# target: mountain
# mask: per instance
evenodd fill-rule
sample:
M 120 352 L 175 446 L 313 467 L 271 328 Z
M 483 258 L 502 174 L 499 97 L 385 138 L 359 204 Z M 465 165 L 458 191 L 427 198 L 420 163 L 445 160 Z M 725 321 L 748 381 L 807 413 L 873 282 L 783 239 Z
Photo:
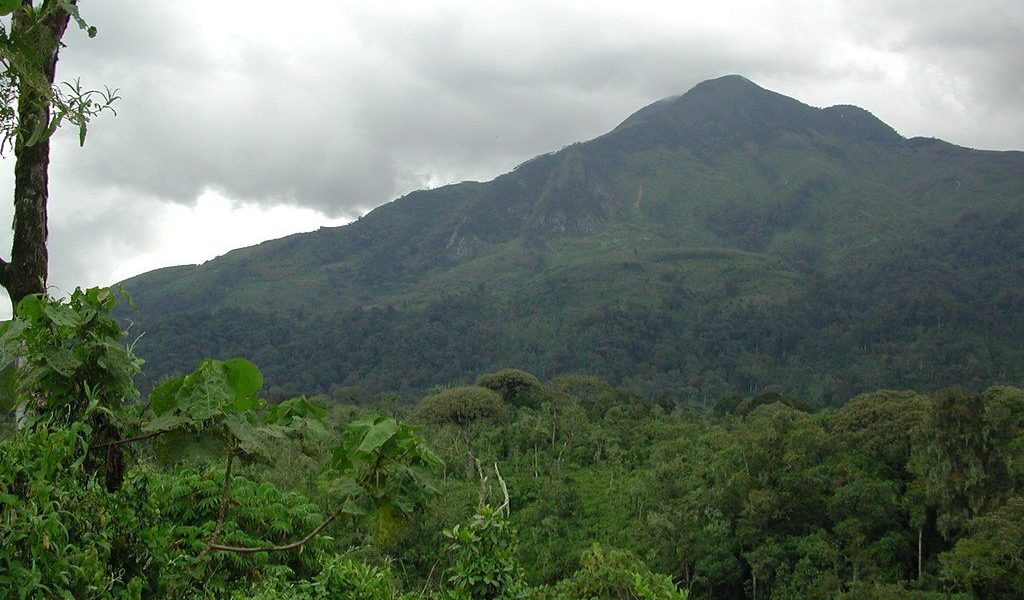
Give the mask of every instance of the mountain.
M 348 385 L 413 394 L 432 384 L 468 381 L 478 373 L 513 364 L 544 377 L 568 371 L 590 372 L 655 398 L 699 401 L 768 388 L 828 404 L 880 386 L 925 389 L 954 383 L 976 385 L 1023 382 L 1024 296 L 1024 153 L 979 151 L 928 138 L 905 138 L 867 111 L 854 106 L 813 107 L 760 87 L 741 76 L 728 76 L 701 83 L 681 96 L 664 99 L 639 110 L 606 135 L 534 158 L 489 182 L 466 182 L 408 194 L 348 225 L 295 235 L 232 252 L 203 264 L 161 269 L 124 281 L 138 307 L 133 331 L 146 331 L 135 350 L 146 359 L 148 382 L 172 372 L 190 371 L 201 357 L 247 356 L 261 366 L 275 391 L 344 393 Z

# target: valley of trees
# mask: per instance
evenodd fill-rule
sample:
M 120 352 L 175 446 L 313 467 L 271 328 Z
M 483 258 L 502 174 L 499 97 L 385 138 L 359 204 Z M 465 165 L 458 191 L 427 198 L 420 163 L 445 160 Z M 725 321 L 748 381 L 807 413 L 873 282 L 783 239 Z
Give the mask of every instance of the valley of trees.
M 543 381 L 521 370 L 507 369 L 481 374 L 471 386 L 435 387 L 410 406 L 396 394 L 349 393 L 345 403 L 318 396 L 264 401 L 261 372 L 248 360 L 204 361 L 189 375 L 162 381 L 142 404 L 132 382 L 142 363 L 123 343 L 122 331 L 108 315 L 115 301 L 112 291 L 93 288 L 62 302 L 30 294 L 0 331 L 0 356 L 5 364 L 0 474 L 0 598 L 467 598 L 609 599 L 748 598 L 1015 598 L 1024 586 L 1024 391 L 1013 387 L 943 388 L 929 394 L 885 390 L 859 395 L 837 408 L 813 411 L 807 402 L 773 393 L 718 398 L 705 408 L 654 402 L 590 377 L 566 373 Z
M 740 291 L 756 285 L 756 274 L 705 287 L 647 257 L 602 267 L 606 277 L 638 281 L 636 296 L 618 299 L 615 290 L 590 290 L 572 276 L 548 277 L 543 284 L 512 300 L 486 283 L 471 291 L 454 293 L 414 308 L 385 303 L 320 314 L 302 311 L 270 314 L 254 308 L 235 307 L 182 312 L 154 322 L 141 318 L 147 333 L 138 350 L 170 373 L 186 373 L 198 356 L 247 356 L 263 366 L 276 395 L 316 392 L 331 395 L 333 389 L 358 387 L 373 391 L 397 390 L 410 402 L 436 382 L 469 383 L 473 375 L 509 363 L 547 377 L 566 372 L 587 372 L 646 397 L 668 403 L 707 404 L 722 396 L 771 390 L 804 398 L 816 406 L 837 406 L 856 394 L 884 387 L 925 390 L 956 384 L 979 388 L 996 383 L 1017 384 L 1024 378 L 1020 342 L 1024 337 L 1024 271 L 1008 265 L 1024 263 L 1024 213 L 1019 209 L 1006 216 L 965 218 L 951 237 L 932 236 L 906 243 L 894 255 L 833 276 L 807 271 L 807 285 L 782 303 L 753 302 Z M 592 292 L 604 301 L 580 301 Z M 147 389 L 155 379 L 152 374 L 140 382 Z M 124 319 L 134 321 L 134 313 L 124 311 Z

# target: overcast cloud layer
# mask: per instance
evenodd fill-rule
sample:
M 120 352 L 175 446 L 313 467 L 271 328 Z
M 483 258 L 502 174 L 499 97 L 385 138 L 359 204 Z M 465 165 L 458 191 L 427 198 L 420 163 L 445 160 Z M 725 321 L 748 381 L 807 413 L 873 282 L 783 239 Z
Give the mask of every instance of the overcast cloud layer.
M 348 2 L 309 0 L 300 3 L 227 0 L 81 0 L 82 14 L 100 30 L 95 40 L 69 30 L 57 77 L 81 77 L 85 86 L 120 88 L 119 116 L 97 119 L 82 150 L 71 131 L 57 135 L 51 170 L 51 283 L 66 292 L 78 285 L 107 284 L 156 267 L 204 261 L 229 249 L 325 225 L 338 225 L 414 189 L 469 179 L 489 180 L 532 156 L 605 133 L 644 104 L 683 92 L 704 79 L 737 72 L 763 86 L 819 107 L 848 102 L 868 109 L 906 136 L 934 136 L 965 146 L 989 149 L 1024 149 L 1024 3 L 1017 0 L 846 1 L 582 2 Z M 1 160 L 0 189 L 12 191 L 13 158 Z M 10 232 L 4 227 L 0 254 L 10 248 Z M 0 205 L 0 219 L 10 221 L 10 202 Z

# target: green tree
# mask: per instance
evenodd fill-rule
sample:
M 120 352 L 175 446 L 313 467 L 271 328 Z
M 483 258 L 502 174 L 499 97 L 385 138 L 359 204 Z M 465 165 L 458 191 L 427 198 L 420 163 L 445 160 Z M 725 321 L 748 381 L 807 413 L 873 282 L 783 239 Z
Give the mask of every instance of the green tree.
M 14 306 L 27 295 L 44 291 L 48 268 L 47 231 L 48 171 L 50 149 L 49 138 L 64 121 L 78 127 L 80 143 L 84 144 L 88 124 L 91 118 L 109 108 L 117 98 L 113 92 L 84 91 L 78 81 L 54 86 L 57 62 L 63 38 L 71 18 L 92 37 L 97 30 L 87 25 L 78 14 L 77 0 L 7 0 L 0 3 L 0 15 L 11 15 L 10 28 L 0 23 L 0 115 L 1 149 L 13 144 L 15 154 L 14 233 L 10 261 L 0 260 L 0 285 L 6 288 Z
M 507 600 L 524 597 L 526 588 L 523 571 L 516 556 L 517 548 L 516 530 L 509 522 L 506 513 L 507 506 L 496 508 L 485 506 L 478 507 L 475 515 L 465 524 L 459 524 L 442 532 L 449 541 L 446 549 L 452 558 L 452 564 L 447 573 L 450 586 L 448 597 L 453 599 L 482 600 L 500 599 Z
M 142 363 L 121 340 L 123 332 L 109 314 L 115 303 L 115 294 L 109 289 L 92 288 L 86 291 L 77 288 L 67 301 L 59 301 L 42 294 L 24 296 L 17 306 L 15 319 L 0 326 L 0 367 L 13 369 L 16 362 L 21 364 L 14 372 L 13 403 L 21 413 L 21 426 L 28 427 L 38 420 L 46 421 L 50 426 L 85 422 L 94 430 L 92 444 L 104 450 L 90 455 L 88 463 L 91 469 L 104 469 L 108 489 L 116 489 L 122 482 L 123 454 L 119 444 L 124 423 L 123 405 L 139 397 L 132 378 L 139 372 Z
M 961 532 L 967 521 L 1003 501 L 1015 484 L 1012 469 L 1016 460 L 1013 444 L 1017 434 L 1017 418 L 1004 403 L 963 388 L 946 388 L 931 395 L 931 408 L 923 424 L 910 461 L 910 468 L 920 480 L 927 500 L 938 510 L 937 529 L 949 540 Z
M 1024 498 L 1015 495 L 1002 507 L 983 516 L 973 519 L 968 525 L 969 535 L 957 541 L 953 549 L 940 555 L 943 578 L 954 587 L 964 591 L 969 591 L 979 598 L 1018 598 L 1024 587 Z
M 481 375 L 476 379 L 476 385 L 490 389 L 500 394 L 505 402 L 514 406 L 535 406 L 539 404 L 542 387 L 540 382 L 534 375 L 518 369 L 506 368 L 495 372 Z
M 466 473 L 467 480 L 473 478 L 479 468 L 473 452 L 473 438 L 470 428 L 473 423 L 502 418 L 507 415 L 507 408 L 501 397 L 495 392 L 486 388 L 474 385 L 444 389 L 423 399 L 413 412 L 413 417 L 420 421 L 440 425 L 452 425 L 458 428 L 467 446 Z

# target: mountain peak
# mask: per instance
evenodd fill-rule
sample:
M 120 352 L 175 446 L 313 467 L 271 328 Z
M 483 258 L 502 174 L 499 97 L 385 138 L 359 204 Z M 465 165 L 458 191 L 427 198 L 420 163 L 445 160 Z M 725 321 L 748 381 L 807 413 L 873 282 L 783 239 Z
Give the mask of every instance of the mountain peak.
M 715 92 L 719 93 L 724 92 L 729 93 L 733 93 L 745 91 L 767 91 L 748 79 L 738 74 L 731 74 L 700 82 L 687 93 Z
M 761 87 L 743 76 L 733 74 L 703 81 L 681 95 L 663 99 L 639 110 L 624 121 L 612 132 L 622 134 L 627 131 L 635 143 L 656 141 L 660 145 L 681 145 L 697 149 L 729 149 L 745 142 L 769 143 L 786 133 L 803 134 L 818 133 L 838 136 L 849 141 L 897 143 L 903 140 L 893 129 L 864 109 L 846 105 L 820 109 Z

